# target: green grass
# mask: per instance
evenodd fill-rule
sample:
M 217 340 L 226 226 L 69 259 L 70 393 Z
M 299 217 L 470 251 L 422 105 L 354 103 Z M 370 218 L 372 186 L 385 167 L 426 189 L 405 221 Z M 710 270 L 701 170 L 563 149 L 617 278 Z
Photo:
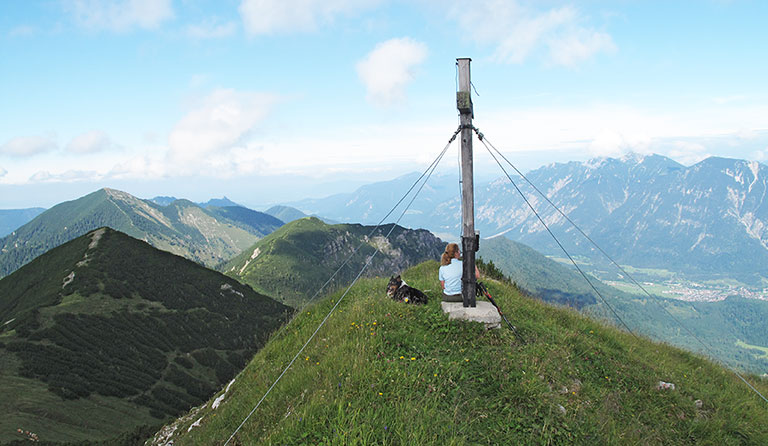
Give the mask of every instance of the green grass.
M 759 350 L 763 354 L 754 355 L 761 358 L 768 359 L 768 347 L 766 347 L 755 345 L 748 344 L 742 341 L 743 340 L 738 340 L 735 344 L 739 347 L 747 349 Z
M 508 329 L 486 331 L 479 323 L 449 322 L 439 308 L 436 261 L 407 270 L 403 277 L 413 286 L 431 290 L 429 305 L 420 307 L 395 303 L 384 296 L 385 279 L 365 279 L 356 284 L 301 356 L 230 444 L 439 445 L 489 444 L 645 444 L 694 444 L 733 445 L 768 444 L 768 406 L 728 371 L 696 355 L 629 335 L 566 309 L 552 307 L 520 296 L 513 287 L 495 281 L 487 285 L 528 343 L 520 344 Z M 339 298 L 339 293 L 309 308 L 276 334 L 243 370 L 217 410 L 209 404 L 190 413 L 177 424 L 176 445 L 221 445 L 226 441 Z M 656 391 L 658 380 L 675 383 L 675 391 Z M 753 384 L 765 393 L 768 387 L 758 381 Z M 191 424 L 200 418 L 200 426 L 186 432 Z M 693 403 L 699 399 L 704 403 L 700 410 Z
M 639 274 L 655 277 L 661 279 L 669 279 L 673 278 L 679 274 L 672 271 L 664 269 L 654 268 L 645 268 L 635 267 L 628 265 L 622 265 L 625 271 L 632 275 Z
M 624 292 L 634 294 L 641 294 L 642 290 L 638 286 L 631 282 L 613 281 L 605 281 L 605 283 L 612 287 Z M 663 292 L 672 290 L 673 288 L 664 284 L 656 283 L 649 285 L 647 283 L 643 283 L 643 288 L 651 294 L 665 298 L 671 297 Z

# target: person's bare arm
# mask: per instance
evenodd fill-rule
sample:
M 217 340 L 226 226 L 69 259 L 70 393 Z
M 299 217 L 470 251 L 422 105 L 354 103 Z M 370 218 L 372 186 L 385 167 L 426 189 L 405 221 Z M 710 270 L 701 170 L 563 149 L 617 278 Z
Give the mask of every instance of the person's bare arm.
M 443 280 L 440 281 L 441 287 L 444 291 L 445 287 L 445 281 Z

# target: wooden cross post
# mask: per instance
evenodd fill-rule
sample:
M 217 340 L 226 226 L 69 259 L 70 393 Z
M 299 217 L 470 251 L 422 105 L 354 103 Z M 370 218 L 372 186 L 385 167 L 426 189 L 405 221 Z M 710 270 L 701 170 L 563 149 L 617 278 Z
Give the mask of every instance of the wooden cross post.
M 472 143 L 473 125 L 472 127 L 473 109 L 471 97 L 470 64 L 471 58 L 457 58 L 459 81 L 459 87 L 457 93 L 457 107 L 460 114 L 461 136 L 461 163 L 462 185 L 462 248 L 463 256 L 462 295 L 464 307 L 476 307 L 475 253 L 479 248 L 479 237 L 475 234 L 474 222 L 473 156 Z

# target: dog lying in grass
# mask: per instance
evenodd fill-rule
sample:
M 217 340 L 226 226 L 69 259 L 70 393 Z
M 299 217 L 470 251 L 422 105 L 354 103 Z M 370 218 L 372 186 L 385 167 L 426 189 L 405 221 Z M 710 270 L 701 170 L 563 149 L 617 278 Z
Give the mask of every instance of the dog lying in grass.
M 395 276 L 391 278 L 387 286 L 387 296 L 394 300 L 406 303 L 421 304 L 426 304 L 429 298 L 421 291 L 415 288 L 409 286 L 401 279 L 400 275 Z

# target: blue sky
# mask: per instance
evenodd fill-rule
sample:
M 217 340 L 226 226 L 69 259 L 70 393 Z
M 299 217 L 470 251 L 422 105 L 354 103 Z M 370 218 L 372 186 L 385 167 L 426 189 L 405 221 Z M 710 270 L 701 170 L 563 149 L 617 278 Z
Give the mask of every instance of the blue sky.
M 541 1 L 237 0 L 1 0 L 0 23 L 0 208 L 46 207 L 104 187 L 116 187 L 141 197 L 171 195 L 198 200 L 224 195 L 252 207 L 345 191 L 361 184 L 424 168 L 439 152 L 457 124 L 455 105 L 455 58 L 472 57 L 476 126 L 525 171 L 544 164 L 634 153 L 660 153 L 688 165 L 712 155 L 763 161 L 768 157 L 768 4 L 760 1 Z M 476 173 L 482 179 L 499 175 L 477 146 Z M 456 169 L 455 154 L 440 168 L 448 173 Z

